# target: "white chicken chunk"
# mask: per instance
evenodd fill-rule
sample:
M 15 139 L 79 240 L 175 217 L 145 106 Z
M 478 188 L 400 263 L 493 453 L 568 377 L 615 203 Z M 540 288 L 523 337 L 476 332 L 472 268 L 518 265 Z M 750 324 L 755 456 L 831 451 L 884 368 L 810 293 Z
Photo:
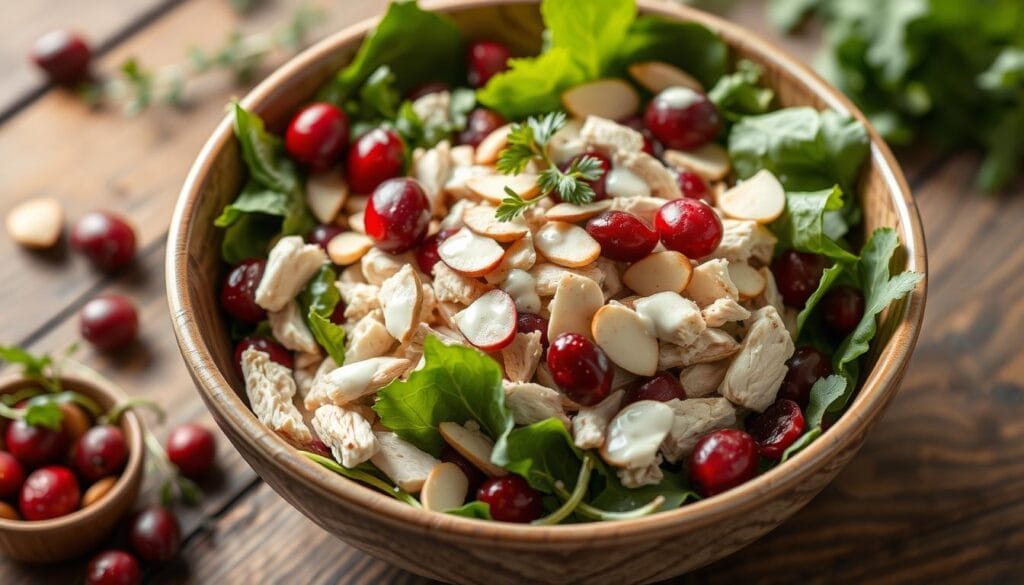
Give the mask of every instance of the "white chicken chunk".
M 380 308 L 380 291 L 379 286 L 369 284 L 344 282 L 339 280 L 336 284 L 341 297 L 345 304 L 345 318 L 350 321 L 356 321 L 375 310 Z
M 325 404 L 332 404 L 343 406 L 375 392 L 393 380 L 408 367 L 409 363 L 407 359 L 391 357 L 377 357 L 339 367 L 316 379 L 309 393 L 305 399 L 305 407 L 309 410 L 314 410 Z
M 304 422 L 301 414 L 293 402 L 296 391 L 296 386 L 290 369 L 271 360 L 268 354 L 249 347 L 242 353 L 241 366 L 247 395 L 253 412 L 262 424 L 281 435 L 294 445 L 304 448 L 312 439 L 312 435 Z
M 378 441 L 378 450 L 369 460 L 399 487 L 410 493 L 415 493 L 420 491 L 430 472 L 441 462 L 429 454 L 402 439 L 392 432 L 377 431 L 373 433 Z
M 685 394 L 689 398 L 701 398 L 715 394 L 724 377 L 729 365 L 727 361 L 700 363 L 682 369 L 679 376 L 679 380 Z
M 532 379 L 539 364 L 543 351 L 541 340 L 542 335 L 540 331 L 534 331 L 529 333 L 517 333 L 511 343 L 501 350 L 501 358 L 504 365 L 505 378 L 514 382 L 524 382 Z
M 410 253 L 394 255 L 373 246 L 360 260 L 363 274 L 367 282 L 373 285 L 380 285 L 386 280 L 401 270 L 404 266 L 410 265 L 414 260 Z
M 443 214 L 445 201 L 444 187 L 450 177 L 453 164 L 451 154 L 451 147 L 447 141 L 443 141 L 425 152 L 418 149 L 413 158 L 412 169 L 412 175 L 419 182 L 428 198 L 433 216 L 439 216 Z
M 451 94 L 447 91 L 430 92 L 422 96 L 413 101 L 411 105 L 412 110 L 425 125 L 442 125 L 448 122 L 450 118 L 450 110 Z
M 654 197 L 616 197 L 612 199 L 612 210 L 623 211 L 636 216 L 645 222 L 650 226 L 654 226 L 656 215 L 660 208 L 666 204 L 665 199 Z
M 655 334 L 660 340 L 681 346 L 688 346 L 696 341 L 706 328 L 705 322 L 698 307 L 692 300 L 684 298 L 676 292 L 666 291 L 637 299 L 633 302 L 634 310 L 653 326 Z
M 644 139 L 641 133 L 633 129 L 610 120 L 596 116 L 588 116 L 579 132 L 579 136 L 585 147 L 589 147 L 598 152 L 608 157 L 612 157 L 619 152 L 637 152 L 642 150 L 644 145 Z
M 560 393 L 543 385 L 530 382 L 510 382 L 506 380 L 503 384 L 506 400 L 506 405 L 511 412 L 516 425 L 530 425 L 551 418 L 561 419 L 568 427 L 569 421 L 563 409 Z
M 689 283 L 684 291 L 684 295 L 691 299 L 701 307 L 705 307 L 722 298 L 738 299 L 738 289 L 732 280 L 728 270 L 728 261 L 718 259 L 705 262 L 694 268 Z
M 719 388 L 719 393 L 734 403 L 761 413 L 774 402 L 778 389 L 788 370 L 786 362 L 794 352 L 793 341 L 775 307 L 768 306 L 754 312 L 746 335 L 737 354 L 733 359 Z
M 723 235 L 719 245 L 709 258 L 718 259 L 724 259 L 730 262 L 745 263 L 753 259 L 765 264 L 770 263 L 778 239 L 765 227 L 753 221 L 745 220 L 723 219 Z
M 394 340 L 383 323 L 381 310 L 377 309 L 368 314 L 357 322 L 348 335 L 349 341 L 346 348 L 345 361 L 349 364 L 380 356 L 388 352 L 392 347 Z
M 659 347 L 659 362 L 658 369 L 662 370 L 693 365 L 698 363 L 713 362 L 729 357 L 739 351 L 740 345 L 731 335 L 719 329 L 705 329 L 692 344 L 685 346 L 667 343 L 661 343 Z
M 617 475 L 622 485 L 627 488 L 635 489 L 649 485 L 656 485 L 661 482 L 664 476 L 660 466 L 662 458 L 659 454 L 655 461 L 645 466 L 634 468 L 620 468 L 616 470 Z
M 261 307 L 269 311 L 279 311 L 303 289 L 307 283 L 327 260 L 327 255 L 320 246 L 313 244 L 305 244 L 301 236 L 287 236 L 278 241 L 269 254 L 264 273 L 255 293 L 255 301 Z
M 453 270 L 443 262 L 437 262 L 433 268 L 433 287 L 437 301 L 458 303 L 467 306 L 486 292 L 491 290 L 491 287 L 475 279 L 461 275 Z
M 293 351 L 309 354 L 320 354 L 319 346 L 301 314 L 298 303 L 293 300 L 289 301 L 280 311 L 269 311 L 267 315 L 274 337 L 285 347 Z
M 742 321 L 750 317 L 750 312 L 735 300 L 727 297 L 723 297 L 716 300 L 711 304 L 705 307 L 701 310 L 701 314 L 708 327 L 720 327 L 730 322 Z
M 725 398 L 715 397 L 711 398 L 692 398 L 684 400 L 674 399 L 666 403 L 674 412 L 673 425 L 661 448 L 666 460 L 675 463 L 690 455 L 701 437 L 713 431 L 728 428 L 734 428 L 738 423 L 736 407 Z
M 378 451 L 378 444 L 369 422 L 362 416 L 353 410 L 348 410 L 331 404 L 317 408 L 312 420 L 313 428 L 323 443 L 329 447 L 334 458 L 347 468 L 352 468 L 370 459 Z
M 613 159 L 613 165 L 623 168 L 634 174 L 649 186 L 651 193 L 663 199 L 677 199 L 683 196 L 675 176 L 672 172 L 655 157 L 641 150 L 625 152 L 620 151 Z
M 572 432 L 575 445 L 582 449 L 596 449 L 604 445 L 609 423 L 619 411 L 625 394 L 623 390 L 617 390 L 596 405 L 581 408 L 572 420 Z

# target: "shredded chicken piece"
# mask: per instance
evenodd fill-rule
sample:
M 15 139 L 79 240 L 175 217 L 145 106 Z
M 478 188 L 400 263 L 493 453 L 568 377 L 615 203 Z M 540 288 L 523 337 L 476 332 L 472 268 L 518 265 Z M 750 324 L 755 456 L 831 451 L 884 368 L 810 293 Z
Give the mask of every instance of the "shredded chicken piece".
M 658 455 L 655 461 L 645 466 L 634 468 L 621 468 L 616 470 L 617 475 L 625 488 L 635 489 L 649 485 L 656 485 L 661 482 L 664 476 L 660 466 L 662 459 L 661 455 Z
M 714 362 L 731 356 L 740 350 L 740 344 L 730 335 L 722 330 L 709 328 L 704 330 L 693 343 L 688 346 L 681 346 L 669 343 L 661 343 L 659 347 L 659 370 L 688 366 L 699 363 Z
M 383 323 L 381 310 L 376 309 L 359 320 L 348 335 L 349 340 L 347 346 L 345 360 L 349 364 L 384 355 L 388 352 L 395 342 Z
M 750 317 L 750 312 L 735 300 L 727 297 L 723 297 L 716 300 L 701 311 L 701 314 L 708 327 L 720 327 L 729 322 L 741 321 Z
M 319 354 L 319 346 L 301 314 L 298 303 L 293 300 L 289 301 L 280 311 L 269 311 L 267 315 L 274 336 L 285 348 L 298 352 L 313 354 Z
M 634 310 L 652 325 L 656 336 L 663 341 L 685 347 L 694 343 L 707 327 L 700 310 L 694 302 L 672 291 L 664 291 L 650 296 L 638 298 L 633 302 Z
M 374 435 L 378 444 L 378 451 L 369 459 L 383 473 L 402 489 L 410 493 L 419 492 L 431 470 L 441 462 L 429 454 L 420 450 L 391 432 L 375 431 Z
M 540 384 L 529 382 L 510 382 L 506 380 L 503 384 L 506 397 L 506 405 L 511 412 L 516 425 L 530 425 L 551 418 L 559 418 L 569 427 L 569 420 L 563 409 L 560 393 Z
M 536 265 L 529 271 L 535 281 L 537 294 L 542 297 L 549 297 L 554 295 L 558 288 L 559 283 L 565 274 L 571 273 L 591 279 L 600 286 L 604 283 L 605 274 L 596 262 L 580 268 L 568 268 L 545 262 Z
M 424 282 L 421 287 L 422 302 L 419 321 L 429 324 L 434 322 L 437 303 L 432 285 Z
M 450 92 L 445 91 L 427 93 L 413 101 L 411 105 L 412 110 L 425 125 L 442 125 L 449 121 L 451 96 Z
M 340 284 L 354 284 L 359 283 L 366 284 L 365 278 L 362 274 L 361 266 L 357 264 L 351 264 L 343 269 L 339 276 L 337 283 Z
M 641 133 L 633 129 L 610 120 L 596 116 L 588 116 L 579 132 L 579 137 L 585 147 L 589 147 L 598 152 L 610 158 L 621 152 L 637 152 L 642 151 L 644 144 L 644 139 Z
M 380 308 L 380 286 L 362 283 L 350 283 L 339 280 L 335 283 L 345 304 L 345 316 L 348 321 L 355 321 Z
M 588 407 L 581 407 L 572 421 L 572 431 L 575 445 L 582 449 L 597 449 L 604 445 L 608 426 L 611 421 L 621 408 L 624 395 L 624 390 L 617 390 L 596 405 Z
M 788 370 L 786 362 L 794 353 L 794 343 L 782 319 L 773 306 L 754 311 L 747 335 L 743 340 L 739 351 L 733 359 L 719 388 L 719 393 L 734 403 L 761 413 L 774 402 L 778 389 Z
M 440 302 L 454 302 L 467 306 L 482 295 L 493 288 L 475 279 L 460 274 L 454 271 L 443 262 L 437 262 L 433 268 L 433 286 L 436 299 Z
M 264 273 L 256 291 L 255 300 L 259 306 L 269 311 L 279 311 L 301 291 L 312 277 L 327 260 L 327 255 L 320 246 L 313 244 L 305 244 L 301 236 L 287 236 L 278 241 L 269 254 Z
M 603 279 L 600 283 L 602 287 L 606 301 L 618 295 L 624 288 L 618 268 L 614 262 L 603 257 L 599 257 L 594 263 L 603 275 Z
M 535 331 L 528 333 L 517 333 L 512 343 L 501 350 L 501 356 L 504 366 L 505 377 L 514 382 L 525 382 L 532 379 L 539 364 L 543 351 L 541 340 L 541 332 Z
M 398 255 L 391 254 L 373 246 L 360 260 L 363 274 L 368 283 L 379 286 L 386 280 L 401 270 L 403 266 L 410 265 L 415 261 L 409 253 Z
M 438 231 L 442 230 L 451 229 L 457 230 L 464 227 L 463 217 L 464 211 L 474 204 L 470 199 L 461 199 L 454 202 L 448 210 L 447 214 L 440 222 Z
M 241 366 L 247 395 L 253 412 L 260 422 L 283 437 L 296 446 L 305 447 L 312 439 L 312 435 L 304 422 L 301 414 L 293 402 L 296 391 L 296 386 L 290 369 L 271 360 L 268 354 L 249 347 L 242 353 Z
M 682 197 L 682 193 L 673 173 L 655 157 L 641 150 L 625 152 L 620 151 L 613 159 L 614 164 L 631 172 L 641 179 L 650 187 L 651 193 L 663 199 L 677 199 Z
M 728 261 L 718 259 L 705 262 L 694 268 L 689 283 L 684 291 L 684 295 L 693 300 L 701 307 L 705 307 L 724 297 L 734 300 L 738 300 L 738 290 L 728 271 Z
M 378 451 L 378 444 L 369 422 L 362 416 L 353 410 L 348 410 L 329 403 L 316 409 L 312 422 L 313 428 L 323 443 L 329 447 L 334 458 L 347 468 L 352 468 L 370 459 Z
M 745 220 L 722 219 L 723 231 L 722 239 L 719 245 L 709 258 L 714 259 L 724 259 L 730 262 L 743 263 L 753 259 L 765 264 L 770 263 L 778 239 L 768 229 L 753 221 Z
M 295 359 L 295 368 L 293 372 L 293 378 L 295 382 L 298 397 L 303 400 L 309 391 L 324 360 L 323 356 L 316 354 L 310 354 L 298 353 Z
M 398 373 L 403 371 L 410 365 L 406 359 L 390 357 L 377 357 L 339 367 L 316 379 L 313 386 L 305 399 L 305 407 L 311 411 L 325 404 L 332 404 L 343 406 L 373 393 L 397 377 Z
M 422 152 L 418 152 L 419 156 L 413 156 L 412 174 L 422 187 L 430 202 L 433 215 L 438 217 L 444 214 L 445 195 L 444 188 L 451 174 L 453 164 L 450 144 L 446 141 L 442 141 L 433 148 Z M 430 94 L 421 99 L 437 94 Z
M 725 398 L 715 397 L 713 398 L 692 398 L 684 400 L 674 399 L 666 403 L 674 412 L 673 426 L 661 447 L 666 460 L 675 463 L 690 455 L 701 437 L 713 431 L 738 426 L 737 408 Z
M 715 394 L 724 377 L 729 365 L 728 361 L 715 362 L 695 364 L 682 369 L 679 376 L 680 383 L 684 389 L 685 395 L 689 398 L 701 398 Z
M 665 203 L 665 199 L 656 197 L 616 197 L 612 198 L 612 204 L 611 209 L 626 212 L 636 216 L 651 226 L 655 225 L 656 214 Z

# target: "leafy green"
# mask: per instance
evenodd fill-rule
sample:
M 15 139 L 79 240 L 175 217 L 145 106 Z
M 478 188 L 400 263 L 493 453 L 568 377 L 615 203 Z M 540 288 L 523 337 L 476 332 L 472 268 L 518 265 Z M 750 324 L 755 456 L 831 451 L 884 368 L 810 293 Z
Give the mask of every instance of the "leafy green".
M 491 460 L 497 465 L 525 478 L 535 489 L 548 494 L 555 493 L 557 483 L 570 490 L 575 484 L 583 463 L 583 452 L 576 447 L 563 422 L 557 419 L 552 418 L 524 427 L 518 428 L 509 433 L 504 450 L 495 449 Z
M 418 116 L 409 101 L 403 102 L 394 121 L 395 128 L 410 148 L 432 148 L 443 140 L 450 138 L 453 133 L 463 130 L 466 126 L 468 113 L 476 106 L 476 97 L 474 91 L 464 88 L 457 88 L 451 91 L 448 115 L 448 120 L 442 121 L 429 120 L 425 121 Z
M 837 281 L 847 270 L 846 265 L 842 263 L 837 263 L 832 266 L 825 269 L 820 280 L 817 288 L 808 298 L 804 306 L 797 315 L 797 326 L 796 337 L 799 338 L 799 335 L 811 314 L 825 295 Z
M 841 375 L 832 375 L 816 381 L 811 391 L 810 398 L 805 414 L 808 427 L 820 426 L 827 411 L 831 405 L 842 398 L 848 386 L 848 380 Z
M 722 76 L 714 86 L 708 91 L 708 96 L 715 104 L 722 115 L 728 120 L 736 121 L 745 116 L 762 114 L 768 111 L 774 97 L 774 91 L 769 88 L 758 86 L 763 72 L 759 65 L 748 60 L 742 60 L 737 63 L 736 72 Z
M 308 451 L 299 451 L 302 455 L 328 469 L 347 478 L 364 483 L 398 500 L 418 508 L 422 507 L 420 503 L 415 497 L 396 486 L 391 485 L 377 468 L 370 463 L 363 463 L 352 469 L 347 468 L 328 458 Z
M 446 514 L 484 520 L 493 520 L 487 503 L 479 501 L 475 501 L 464 504 L 460 507 L 445 511 Z
M 546 28 L 550 31 L 550 48 L 565 48 L 588 80 L 603 76 L 607 65 L 616 55 L 619 45 L 637 16 L 635 2 L 628 0 L 590 0 L 583 2 L 564 0 L 545 0 L 540 7 Z
M 304 310 L 307 323 L 316 340 L 339 366 L 344 364 L 346 347 L 345 342 L 346 336 L 345 331 L 341 326 L 331 322 L 330 317 L 341 299 L 341 295 L 336 286 L 337 272 L 330 263 L 325 263 L 318 272 L 310 281 L 300 295 L 300 303 Z
M 837 212 L 843 209 L 843 192 L 837 187 L 811 192 L 786 192 L 786 208 L 782 216 L 771 225 L 771 230 L 779 239 L 778 249 L 783 250 L 793 248 L 802 251 L 820 254 L 834 261 L 853 262 L 857 261 L 857 256 L 845 249 L 826 233 L 826 212 Z
M 485 87 L 477 91 L 477 100 L 483 105 L 498 112 L 508 119 L 522 119 L 532 115 L 538 115 L 561 109 L 561 94 L 564 90 L 589 80 L 569 50 L 563 47 L 551 49 L 535 58 L 515 58 L 509 60 L 509 69 L 492 77 Z
M 583 502 L 588 492 L 591 474 L 595 465 L 595 460 L 593 454 L 584 454 L 579 473 L 574 483 L 573 491 L 567 495 L 558 507 L 547 515 L 532 522 L 533 525 L 557 525 L 569 518 Z M 553 487 L 555 492 L 564 492 L 563 483 L 556 483 Z M 561 425 L 561 421 L 555 421 Z
M 281 140 L 266 131 L 263 120 L 257 115 L 244 108 L 236 101 L 233 105 L 234 117 L 234 131 L 239 143 L 243 158 L 252 179 L 268 189 L 284 193 L 288 193 L 297 188 L 298 181 L 293 169 L 286 159 L 280 156 Z
M 631 63 L 647 61 L 660 61 L 672 64 L 696 77 L 706 87 L 713 87 L 726 72 L 728 65 L 728 48 L 717 33 L 698 23 L 670 20 L 654 17 L 644 16 L 636 19 L 630 27 L 617 52 L 615 68 L 621 71 Z
M 36 356 L 18 346 L 4 346 L 0 345 L 0 359 L 11 364 L 17 364 L 21 366 L 23 376 L 34 378 L 39 378 L 44 376 L 53 362 L 52 357 L 46 354 Z
M 235 201 L 225 207 L 220 215 L 214 220 L 214 225 L 218 227 L 229 227 L 241 219 L 245 214 L 258 213 L 267 215 L 284 217 L 290 211 L 287 193 L 266 189 L 254 181 L 250 181 L 245 186 Z
M 514 426 L 512 416 L 505 404 L 505 394 L 501 384 L 502 372 L 497 362 L 477 350 L 460 346 L 446 346 L 434 337 L 428 337 L 424 344 L 425 366 L 409 375 L 408 380 L 395 380 L 380 390 L 374 408 L 382 424 L 417 447 L 436 455 L 440 453 L 444 443 L 438 431 L 439 424 L 443 422 L 465 423 L 471 420 L 476 421 L 495 443 L 495 454 L 503 451 L 506 436 Z
M 821 426 L 815 426 L 808 430 L 785 450 L 780 458 L 779 463 L 783 463 L 804 449 L 819 437 L 820 437 L 823 431 Z
M 656 511 L 665 511 L 678 508 L 688 501 L 700 499 L 699 495 L 688 485 L 682 474 L 669 471 L 663 471 L 664 477 L 659 484 L 646 486 L 634 489 L 626 488 L 617 481 L 608 481 L 605 489 L 596 496 L 590 503 L 594 506 L 611 512 L 624 513 L 642 509 L 658 497 L 662 498 L 662 502 Z

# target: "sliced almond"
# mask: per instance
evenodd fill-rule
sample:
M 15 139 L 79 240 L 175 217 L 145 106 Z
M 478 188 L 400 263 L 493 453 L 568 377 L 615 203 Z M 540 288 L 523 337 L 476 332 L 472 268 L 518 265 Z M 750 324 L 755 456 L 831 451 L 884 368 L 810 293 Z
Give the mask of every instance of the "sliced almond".
M 365 211 L 361 211 L 353 214 L 348 217 L 347 224 L 352 231 L 357 233 L 364 234 L 366 233 L 365 228 Z
M 381 285 L 379 295 L 384 318 L 384 323 L 388 333 L 400 343 L 404 343 L 409 340 L 419 324 L 419 319 L 423 301 L 422 284 L 419 276 L 410 264 L 406 264 L 395 274 L 384 281 Z
M 685 151 L 667 149 L 663 154 L 663 158 L 667 164 L 681 170 L 688 170 L 700 176 L 707 181 L 719 181 L 727 176 L 731 168 L 731 162 L 727 151 L 717 143 L 711 142 L 694 149 Z
M 577 205 L 570 203 L 564 202 L 557 204 L 545 212 L 545 218 L 550 221 L 555 221 L 575 223 L 587 220 L 611 208 L 613 202 L 609 199 L 597 201 L 582 205 Z
M 584 119 L 591 115 L 612 120 L 623 120 L 635 114 L 638 110 L 640 102 L 640 97 L 637 91 L 628 83 L 620 79 L 601 79 L 572 87 L 561 95 L 562 103 L 573 116 Z
M 604 297 L 600 286 L 592 279 L 568 272 L 559 281 L 554 295 L 549 305 L 548 339 L 553 340 L 560 334 L 570 332 L 581 334 L 592 340 L 591 323 L 594 315 L 604 304 Z
M 11 209 L 6 218 L 6 228 L 11 238 L 20 245 L 36 249 L 43 249 L 52 247 L 59 241 L 63 227 L 64 215 L 62 205 L 54 198 L 36 198 L 22 202 Z
M 730 277 L 737 289 L 740 299 L 750 299 L 758 296 L 764 291 L 766 284 L 765 278 L 755 269 L 745 263 L 730 263 L 728 266 L 728 272 Z
M 479 469 L 490 477 L 502 477 L 507 475 L 507 471 L 491 462 L 491 455 L 494 445 L 490 439 L 478 430 L 472 430 L 462 425 L 452 422 L 443 422 L 439 424 L 438 430 L 447 443 Z
M 514 340 L 516 332 L 517 313 L 514 301 L 510 295 L 503 290 L 495 289 L 484 294 L 475 300 L 465 309 L 454 315 L 452 319 L 459 331 L 471 344 L 485 351 L 497 351 L 507 346 Z
M 631 64 L 628 68 L 629 75 L 640 85 L 652 93 L 656 94 L 670 87 L 687 87 L 703 93 L 705 91 L 703 85 L 695 77 L 675 66 L 661 61 L 650 61 Z
M 491 238 L 479 235 L 466 228 L 463 228 L 442 242 L 438 247 L 438 254 L 442 261 L 454 270 L 464 275 L 474 277 L 482 276 L 497 267 L 505 254 L 505 250 Z
M 349 193 L 348 185 L 339 169 L 311 174 L 307 180 L 305 194 L 306 202 L 314 216 L 320 223 L 327 224 L 332 223 L 345 204 Z
M 500 152 L 507 146 L 508 138 L 511 128 L 511 124 L 507 124 L 494 130 L 480 142 L 474 154 L 474 163 L 482 165 L 492 165 L 496 163 L 499 157 Z
M 437 512 L 444 512 L 462 506 L 468 494 L 469 484 L 468 478 L 456 464 L 449 462 L 445 462 L 434 467 L 427 477 L 420 495 L 420 499 L 425 509 Z
M 607 438 L 601 449 L 602 458 L 611 465 L 622 468 L 637 469 L 646 467 L 656 462 L 658 450 L 672 428 L 675 416 L 672 408 L 663 402 L 647 400 L 632 403 L 623 409 L 610 421 L 607 431 Z
M 84 492 L 81 502 L 82 507 L 86 508 L 93 505 L 103 499 L 113 489 L 117 482 L 118 477 L 107 477 L 97 481 Z
M 466 181 L 466 186 L 470 191 L 492 204 L 497 205 L 508 196 L 506 188 L 510 189 L 524 199 L 532 199 L 540 193 L 536 175 L 528 173 L 523 173 L 516 175 L 488 175 L 472 177 Z
M 553 263 L 572 268 L 580 267 L 590 264 L 600 256 L 601 249 L 600 244 L 589 235 L 586 230 L 576 225 L 569 223 L 553 221 L 546 224 L 535 234 L 535 246 L 537 250 Z
M 520 216 L 510 221 L 499 221 L 495 216 L 495 208 L 489 205 L 478 205 L 463 211 L 462 220 L 470 230 L 499 242 L 514 242 L 529 233 L 529 228 Z
M 651 254 L 628 267 L 623 274 L 623 280 L 626 286 L 641 296 L 649 296 L 659 292 L 670 291 L 680 293 L 686 288 L 690 280 L 692 272 L 692 266 L 688 258 L 683 254 L 673 251 L 664 251 Z
M 734 219 L 751 220 L 761 224 L 767 224 L 778 218 L 784 212 L 786 203 L 785 190 L 774 174 L 764 168 L 748 179 L 728 190 L 719 197 L 717 203 L 719 208 L 729 217 Z
M 352 214 L 357 212 L 364 211 L 368 203 L 369 197 L 368 195 L 350 195 L 347 198 L 344 205 L 346 213 Z
M 658 362 L 658 343 L 646 321 L 635 312 L 619 304 L 609 304 L 600 308 L 593 317 L 591 331 L 596 344 L 605 352 L 610 360 L 623 369 L 640 376 L 651 376 L 656 373 Z
M 379 446 L 377 453 L 370 460 L 382 472 L 403 490 L 415 494 L 421 490 L 433 468 L 442 463 L 438 460 L 397 436 L 394 432 L 375 431 L 374 434 Z
M 346 266 L 354 263 L 360 260 L 373 246 L 372 240 L 366 235 L 354 232 L 344 232 L 334 237 L 328 244 L 327 249 L 328 254 L 332 262 L 340 266 Z

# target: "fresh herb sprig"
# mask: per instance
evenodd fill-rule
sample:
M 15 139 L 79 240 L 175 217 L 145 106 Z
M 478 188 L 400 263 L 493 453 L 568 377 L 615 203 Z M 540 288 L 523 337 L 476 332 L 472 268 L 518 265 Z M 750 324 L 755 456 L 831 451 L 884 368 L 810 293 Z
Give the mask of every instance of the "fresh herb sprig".
M 501 202 L 495 213 L 495 217 L 502 222 L 512 221 L 528 208 L 555 192 L 565 202 L 580 205 L 592 202 L 596 195 L 589 181 L 598 180 L 604 172 L 600 161 L 591 155 L 576 158 L 564 172 L 552 159 L 548 151 L 551 139 L 566 124 L 566 115 L 561 112 L 553 112 L 540 117 L 531 117 L 524 123 L 513 124 L 509 133 L 507 147 L 501 151 L 496 167 L 499 172 L 510 175 L 521 174 L 531 162 L 535 161 L 543 168 L 538 176 L 539 195 L 531 199 L 525 199 L 509 187 L 504 188 L 507 195 Z
M 77 404 L 87 410 L 94 416 L 98 416 L 102 411 L 99 405 L 89 397 L 73 391 L 65 391 L 61 385 L 59 368 L 52 356 L 45 354 L 36 356 L 17 346 L 0 346 L 0 360 L 21 366 L 21 375 L 38 386 L 3 396 L 0 400 L 0 417 L 12 420 L 21 420 L 32 426 L 40 426 L 55 430 L 60 430 L 64 415 L 60 405 L 68 403 Z M 76 350 L 76 346 L 72 345 L 65 353 L 65 357 Z M 15 406 L 24 401 L 24 406 Z

